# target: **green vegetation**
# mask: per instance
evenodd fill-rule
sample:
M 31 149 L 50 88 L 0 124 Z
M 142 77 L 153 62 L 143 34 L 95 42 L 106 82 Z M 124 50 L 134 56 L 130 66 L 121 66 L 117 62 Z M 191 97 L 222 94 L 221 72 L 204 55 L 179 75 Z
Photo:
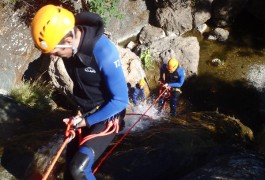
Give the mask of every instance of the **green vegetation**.
M 24 82 L 21 84 L 14 87 L 11 91 L 9 95 L 15 99 L 17 101 L 23 104 L 32 108 L 40 110 L 44 110 L 51 109 L 51 104 L 50 106 L 51 98 L 52 94 L 54 91 L 51 86 L 52 85 L 46 85 L 45 83 L 38 81 L 36 81 L 31 83 L 29 82 Z
M 119 2 L 119 0 L 86 0 L 87 6 L 89 10 L 100 15 L 103 19 L 106 25 L 108 23 L 111 17 L 116 17 L 114 18 L 122 19 L 123 18 L 123 14 L 121 14 L 118 8 Z
M 146 49 L 148 50 L 143 50 L 145 51 L 141 52 L 140 57 L 143 67 L 145 70 L 149 70 L 154 69 L 154 63 L 153 63 L 150 49 Z
M 197 2 L 197 0 L 191 0 L 191 7 L 195 7 Z

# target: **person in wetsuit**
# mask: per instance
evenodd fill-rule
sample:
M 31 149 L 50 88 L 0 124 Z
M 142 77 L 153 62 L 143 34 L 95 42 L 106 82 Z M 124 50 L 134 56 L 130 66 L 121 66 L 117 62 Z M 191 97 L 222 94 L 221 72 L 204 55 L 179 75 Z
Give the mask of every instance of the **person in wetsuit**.
M 132 101 L 135 106 L 138 106 L 140 103 L 145 101 L 145 94 L 144 90 L 145 80 L 143 79 L 141 79 L 136 85 L 132 94 Z
M 170 93 L 169 99 L 170 103 L 170 115 L 174 117 L 175 116 L 177 115 L 176 109 L 177 101 L 181 93 L 181 91 L 180 89 L 184 82 L 185 78 L 185 72 L 184 68 L 180 66 L 178 60 L 174 58 L 172 58 L 166 63 L 162 64 L 161 68 L 160 69 L 160 77 L 159 81 L 161 85 L 162 83 L 163 88 L 168 88 Z M 163 108 L 164 104 L 166 100 L 164 97 L 165 96 L 161 96 L 158 102 L 158 115 L 160 114 Z
M 104 34 L 104 24 L 101 17 L 94 13 L 88 12 L 83 12 L 76 15 L 64 8 L 59 6 L 50 5 L 46 5 L 37 11 L 32 21 L 31 27 L 32 37 L 37 48 L 43 53 L 52 56 L 57 56 L 62 58 L 66 69 L 74 84 L 73 92 L 73 96 L 76 102 L 80 106 L 81 112 L 87 116 L 76 115 L 74 118 L 66 118 L 63 120 L 66 124 L 73 119 L 75 128 L 81 128 L 83 133 L 87 135 L 100 133 L 106 128 L 107 122 L 117 120 L 121 126 L 124 122 L 125 110 L 128 104 L 128 94 L 127 87 L 121 63 L 120 56 L 116 47 Z M 108 135 L 97 137 L 87 141 L 79 147 L 78 138 L 73 139 L 67 146 L 66 157 L 68 171 L 65 172 L 65 179 L 76 179 L 81 180 L 86 179 L 93 180 L 95 177 L 92 172 L 92 165 L 102 154 L 114 138 L 116 133 L 115 132 Z

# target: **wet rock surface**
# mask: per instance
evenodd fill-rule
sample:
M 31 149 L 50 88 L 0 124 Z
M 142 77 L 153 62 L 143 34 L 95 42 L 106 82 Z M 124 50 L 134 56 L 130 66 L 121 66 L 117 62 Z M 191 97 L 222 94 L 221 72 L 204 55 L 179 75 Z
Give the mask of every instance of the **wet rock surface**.
M 246 159 L 250 159 L 249 164 L 245 164 L 246 167 L 250 166 L 250 168 L 258 167 L 257 174 L 252 173 L 250 177 L 258 177 L 263 174 L 264 164 L 264 156 L 251 152 L 245 152 L 253 137 L 251 130 L 243 125 L 238 121 L 234 119 L 215 112 L 205 112 L 203 113 L 192 113 L 167 122 L 166 119 L 154 123 L 147 131 L 130 134 L 111 156 L 102 164 L 97 174 L 98 179 L 164 179 L 177 179 L 195 177 L 194 171 L 201 167 L 206 166 L 204 170 L 213 172 L 211 173 L 201 173 L 205 180 L 214 176 L 218 177 L 221 173 L 231 169 L 231 171 L 227 172 L 223 177 L 229 178 L 229 175 L 236 171 L 238 177 L 248 177 L 249 171 L 238 167 L 236 169 L 235 164 L 240 164 L 240 162 L 246 162 Z M 226 158 L 233 160 L 235 162 L 227 163 Z M 212 162 L 217 162 L 210 166 L 206 165 Z M 217 171 L 210 171 L 215 168 Z

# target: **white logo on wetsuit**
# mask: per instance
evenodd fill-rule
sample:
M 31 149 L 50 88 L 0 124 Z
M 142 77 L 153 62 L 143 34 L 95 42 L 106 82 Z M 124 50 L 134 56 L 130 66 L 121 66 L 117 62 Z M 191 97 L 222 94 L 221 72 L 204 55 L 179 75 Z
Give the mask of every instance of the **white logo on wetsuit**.
M 121 66 L 121 62 L 119 58 L 118 60 L 114 61 L 115 67 L 117 68 Z
M 95 72 L 97 71 L 90 67 L 87 67 L 86 69 L 85 67 L 85 71 L 91 73 L 97 73 Z

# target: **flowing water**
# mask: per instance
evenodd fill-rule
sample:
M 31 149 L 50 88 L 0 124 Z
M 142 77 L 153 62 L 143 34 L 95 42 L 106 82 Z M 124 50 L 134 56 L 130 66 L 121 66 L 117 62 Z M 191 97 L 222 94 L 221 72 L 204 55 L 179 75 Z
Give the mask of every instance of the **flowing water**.
M 162 114 L 159 116 L 157 115 L 157 111 L 155 105 L 157 105 L 152 103 L 154 102 L 148 102 L 150 101 L 139 104 L 141 105 L 135 106 L 130 106 L 127 112 L 125 119 L 125 127 L 121 134 L 127 131 L 131 128 L 131 132 L 140 132 L 145 130 L 152 125 L 155 125 L 162 122 L 163 121 L 168 119 L 164 117 L 168 116 L 164 113 L 160 113 Z
M 200 56 L 199 71 L 199 75 L 206 74 L 211 74 L 211 75 L 227 81 L 246 80 L 250 80 L 249 76 L 255 69 L 251 68 L 254 66 L 264 66 L 265 62 L 265 31 L 264 24 L 265 22 L 261 22 L 250 15 L 246 13 L 242 13 L 236 20 L 234 24 L 228 29 L 230 33 L 229 38 L 226 42 L 218 42 L 214 41 L 204 40 L 202 36 L 198 38 L 200 42 Z M 218 66 L 214 66 L 211 61 L 216 58 L 221 59 L 221 64 Z

